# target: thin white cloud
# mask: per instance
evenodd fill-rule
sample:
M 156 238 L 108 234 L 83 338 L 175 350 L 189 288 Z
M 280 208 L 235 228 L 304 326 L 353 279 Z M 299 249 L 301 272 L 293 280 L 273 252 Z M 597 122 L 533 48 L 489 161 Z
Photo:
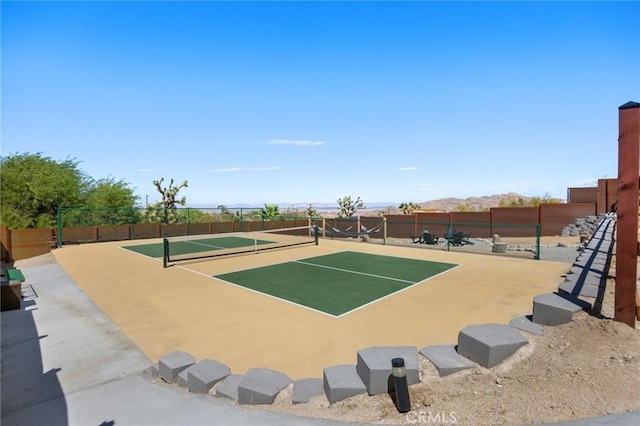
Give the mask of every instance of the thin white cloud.
M 437 185 L 436 183 L 421 183 L 417 185 L 420 187 L 433 187 Z
M 300 140 L 278 139 L 280 140 L 271 140 L 265 143 L 268 145 L 282 145 L 303 146 L 318 146 L 328 143 L 324 141 Z
M 408 167 L 401 167 L 397 170 L 402 171 L 410 171 L 419 170 L 422 168 L 420 167 L 414 166 L 410 166 Z
M 228 168 L 214 169 L 210 170 L 210 172 L 219 173 L 223 173 L 236 172 L 244 170 L 246 170 L 246 168 L 244 167 L 230 167 Z
M 144 173 L 155 172 L 155 169 L 145 168 L 138 168 L 140 169 L 136 169 L 136 172 Z
M 272 166 L 268 167 L 256 167 L 252 168 L 242 167 L 230 167 L 226 168 L 214 169 L 210 170 L 210 172 L 217 173 L 229 173 L 245 171 L 268 171 L 279 170 L 283 168 L 280 166 Z
M 274 166 L 272 167 L 266 167 L 250 168 L 247 170 L 252 171 L 268 171 L 279 170 L 283 168 L 280 166 Z

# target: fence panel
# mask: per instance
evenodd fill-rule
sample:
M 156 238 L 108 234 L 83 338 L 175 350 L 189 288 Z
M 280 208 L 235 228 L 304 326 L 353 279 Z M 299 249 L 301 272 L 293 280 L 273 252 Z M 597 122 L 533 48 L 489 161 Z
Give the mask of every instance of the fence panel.
M 50 229 L 23 229 L 19 230 L 11 230 L 11 257 L 13 261 L 17 260 L 24 259 L 48 253 L 51 251 L 51 247 L 54 241 L 53 231 Z
M 139 239 L 160 238 L 161 236 L 160 223 L 144 223 L 142 224 L 134 224 L 134 238 Z
M 98 241 L 114 241 L 131 240 L 131 225 L 104 225 L 102 226 L 98 226 Z
M 491 212 L 451 212 L 451 219 L 452 227 L 456 228 L 459 231 L 471 237 L 478 238 L 487 238 L 491 237 Z
M 531 236 L 529 235 L 522 235 L 522 233 L 529 233 L 529 231 L 523 231 L 529 228 L 502 226 L 495 227 L 497 226 L 494 224 L 524 224 L 535 225 L 539 224 L 539 207 L 499 207 L 490 209 L 492 226 L 492 235 L 495 234 L 506 237 L 512 237 Z
M 544 236 L 550 236 L 559 235 L 564 227 L 574 223 L 576 219 L 594 215 L 598 212 L 596 203 L 572 203 L 570 204 L 542 204 L 540 207 L 540 212 L 541 234 Z
M 387 237 L 394 238 L 407 238 L 418 235 L 418 232 L 416 226 L 416 215 L 386 215 L 387 223 Z

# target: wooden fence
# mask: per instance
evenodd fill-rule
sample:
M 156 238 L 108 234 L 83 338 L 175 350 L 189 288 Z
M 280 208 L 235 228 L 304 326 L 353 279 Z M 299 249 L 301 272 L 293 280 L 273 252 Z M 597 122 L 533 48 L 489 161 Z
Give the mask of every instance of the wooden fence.
M 419 235 L 424 228 L 434 235 L 444 235 L 450 227 L 464 227 L 465 231 L 471 233 L 474 237 L 489 238 L 496 233 L 505 237 L 522 237 L 535 236 L 535 225 L 540 225 L 541 236 L 559 235 L 563 227 L 573 223 L 576 219 L 596 214 L 596 203 L 572 203 L 568 204 L 546 204 L 533 208 L 492 208 L 486 212 L 417 213 L 413 215 L 386 215 L 386 236 L 394 238 L 407 238 Z M 269 222 L 238 221 L 179 224 L 164 224 L 154 223 L 71 227 L 63 228 L 59 237 L 56 229 L 9 230 L 6 226 L 0 227 L 2 246 L 2 261 L 12 261 L 31 257 L 47 253 L 59 242 L 63 244 L 71 244 L 159 238 L 177 236 L 198 235 L 304 226 L 309 224 L 308 219 L 289 219 Z M 353 236 L 361 230 L 361 225 L 371 230 L 381 225 L 383 217 L 361 217 L 357 218 L 323 219 L 322 226 L 326 237 L 327 232 L 336 238 Z

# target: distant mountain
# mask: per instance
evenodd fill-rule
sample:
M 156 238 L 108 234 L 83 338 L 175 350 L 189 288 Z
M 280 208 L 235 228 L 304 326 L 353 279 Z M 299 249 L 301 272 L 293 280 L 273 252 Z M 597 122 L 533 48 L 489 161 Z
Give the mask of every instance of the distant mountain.
M 429 201 L 421 204 L 425 209 L 435 209 L 447 211 L 451 211 L 457 208 L 460 204 L 464 204 L 475 210 L 481 210 L 493 207 L 498 207 L 501 199 L 511 197 L 517 199 L 522 199 L 527 200 L 531 198 L 517 193 L 510 192 L 505 194 L 496 194 L 488 196 L 470 197 L 463 199 L 452 197 Z
M 510 192 L 503 194 L 497 194 L 486 196 L 477 196 L 465 198 L 464 199 L 452 197 L 433 200 L 416 203 L 424 210 L 433 210 L 447 212 L 455 210 L 462 204 L 466 205 L 469 210 L 481 211 L 494 207 L 498 207 L 501 199 L 511 197 L 517 199 L 529 200 L 531 198 L 518 193 Z M 398 208 L 399 204 L 381 203 L 365 203 L 368 208 L 357 211 L 362 215 L 374 215 L 381 211 L 387 212 L 391 214 L 399 214 L 403 212 Z M 337 204 L 326 203 L 303 203 L 295 205 L 299 210 L 303 210 L 310 204 L 316 209 L 319 214 L 323 216 L 333 216 L 337 209 Z M 225 206 L 231 209 L 243 208 L 247 209 L 252 208 L 261 208 L 265 204 L 258 204 L 254 205 L 246 204 L 236 204 Z M 202 204 L 193 204 L 188 207 L 201 208 L 213 208 L 218 206 Z M 284 212 L 295 204 L 280 204 L 280 210 Z
M 511 192 L 504 194 L 496 194 L 488 196 L 477 196 L 465 198 L 464 199 L 460 198 L 451 197 L 417 203 L 421 209 L 448 212 L 455 210 L 462 204 L 466 205 L 471 210 L 480 211 L 494 207 L 498 207 L 501 199 L 509 197 L 520 199 L 528 200 L 533 197 L 529 197 L 516 193 Z M 402 213 L 396 204 L 395 206 L 389 206 L 388 209 L 390 213 L 395 214 Z

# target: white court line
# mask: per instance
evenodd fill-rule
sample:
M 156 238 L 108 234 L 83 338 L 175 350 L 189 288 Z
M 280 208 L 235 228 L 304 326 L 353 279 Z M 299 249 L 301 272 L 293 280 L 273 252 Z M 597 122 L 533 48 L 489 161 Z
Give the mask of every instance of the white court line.
M 463 265 L 460 264 L 418 282 L 415 282 L 388 277 L 331 267 L 309 263 L 297 260 L 273 264 L 275 265 L 293 262 L 304 264 L 310 266 L 314 266 L 337 270 L 343 272 L 365 275 L 373 277 L 398 281 L 413 284 L 371 301 L 339 315 L 335 315 L 285 299 L 266 293 L 262 292 L 221 279 L 215 276 L 204 273 L 176 264 L 170 266 L 185 270 L 207 278 L 215 280 L 248 291 L 299 307 L 334 318 L 340 318 L 407 290 L 417 285 L 448 272 L 458 268 Z M 131 250 L 126 250 L 156 261 L 161 261 L 161 259 L 153 258 Z M 261 268 L 266 265 L 245 269 L 235 272 L 240 272 L 245 270 Z M 332 248 L 331 251 L 342 252 L 342 250 Z M 119 248 L 124 249 L 124 247 Z
M 411 285 L 398 290 L 398 291 L 388 294 L 358 307 L 334 317 L 340 318 L 354 312 L 373 304 L 395 295 L 407 290 L 419 284 L 421 284 L 431 279 L 453 270 L 463 265 L 458 263 L 458 265 L 422 280 Z
M 363 275 L 378 278 L 389 280 L 397 281 L 405 283 L 415 283 L 414 281 L 410 281 L 396 278 L 367 273 L 338 268 L 322 265 L 311 263 L 306 262 L 299 260 L 295 260 L 294 263 L 298 263 L 310 266 L 329 269 L 347 273 Z

